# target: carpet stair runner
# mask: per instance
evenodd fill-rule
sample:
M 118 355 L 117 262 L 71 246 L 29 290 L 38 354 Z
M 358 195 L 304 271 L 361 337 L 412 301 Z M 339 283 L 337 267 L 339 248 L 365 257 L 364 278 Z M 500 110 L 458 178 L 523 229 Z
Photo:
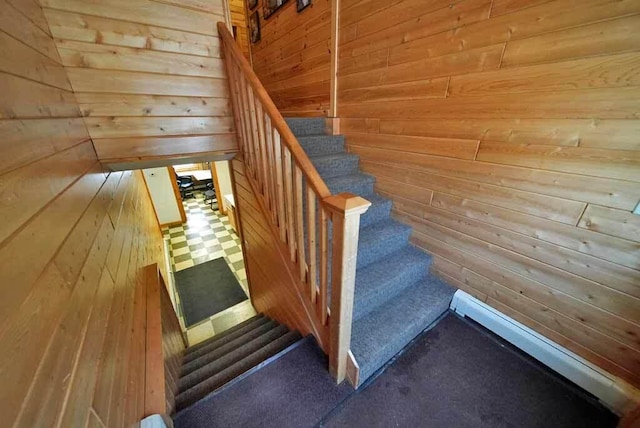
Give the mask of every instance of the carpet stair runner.
M 176 399 L 176 412 L 183 410 L 235 378 L 253 368 L 301 339 L 301 335 L 296 331 L 291 331 L 286 327 L 262 315 L 258 315 L 226 331 L 196 345 L 187 348 L 184 354 Z
M 332 193 L 349 192 L 363 197 L 373 204 L 361 218 L 355 290 L 354 319 L 352 330 L 351 349 L 360 367 L 359 386 L 363 383 L 427 327 L 439 318 L 448 308 L 455 290 L 429 272 L 432 257 L 409 244 L 410 227 L 396 221 L 390 217 L 392 202 L 374 192 L 375 178 L 359 171 L 359 156 L 346 152 L 344 136 L 326 136 L 324 119 L 298 119 L 288 118 L 286 121 Z

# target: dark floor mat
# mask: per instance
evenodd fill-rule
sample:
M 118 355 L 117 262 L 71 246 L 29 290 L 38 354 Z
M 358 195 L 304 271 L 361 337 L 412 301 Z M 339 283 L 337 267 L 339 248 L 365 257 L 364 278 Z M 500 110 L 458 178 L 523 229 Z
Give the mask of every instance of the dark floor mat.
M 572 384 L 498 340 L 484 329 L 449 313 L 436 327 L 421 336 L 384 372 L 367 387 L 353 395 L 327 417 L 322 425 L 329 427 L 583 427 L 616 427 L 617 418 L 593 398 Z
M 307 338 L 304 342 L 275 361 L 227 388 L 206 398 L 177 415 L 174 420 L 175 428 L 213 428 L 217 427 L 270 428 L 303 428 L 316 426 L 325 415 L 352 392 L 352 388 L 345 382 L 337 386 L 327 371 L 327 359 L 311 338 Z
M 174 273 L 176 286 L 180 299 L 183 312 L 187 326 L 194 324 L 241 302 L 247 299 L 247 296 L 223 258 L 219 258 Z

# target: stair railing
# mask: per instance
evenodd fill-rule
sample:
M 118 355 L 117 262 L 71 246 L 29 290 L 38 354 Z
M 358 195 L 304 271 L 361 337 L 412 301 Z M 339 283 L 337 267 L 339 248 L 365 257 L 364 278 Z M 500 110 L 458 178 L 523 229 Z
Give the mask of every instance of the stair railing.
M 288 259 L 295 268 L 301 294 L 307 308 L 311 308 L 312 319 L 319 343 L 328 354 L 330 371 L 339 383 L 349 374 L 350 382 L 356 382 L 357 368 L 349 351 L 350 343 L 360 216 L 372 205 L 364 199 L 347 193 L 332 195 L 239 48 L 224 23 L 218 22 L 218 31 L 221 38 L 237 135 L 249 182 L 283 249 L 288 253 Z

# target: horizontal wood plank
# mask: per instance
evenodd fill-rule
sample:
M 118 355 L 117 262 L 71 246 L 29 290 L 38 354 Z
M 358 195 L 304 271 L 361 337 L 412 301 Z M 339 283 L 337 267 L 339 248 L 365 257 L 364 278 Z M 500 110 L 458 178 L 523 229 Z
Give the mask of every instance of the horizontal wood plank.
M 459 178 L 475 182 L 516 189 L 569 200 L 588 202 L 600 205 L 623 209 L 633 210 L 640 195 L 640 190 L 634 182 L 539 170 L 521 167 L 438 157 L 413 153 L 402 153 L 389 150 L 357 146 L 354 151 L 361 155 L 364 159 L 383 164 L 389 164 L 409 170 L 416 170 L 443 176 Z
M 47 33 L 46 24 L 44 29 L 34 23 L 37 21 L 40 25 L 43 25 L 44 17 L 40 8 L 36 2 L 19 0 L 0 0 L 0 27 L 5 33 L 22 42 L 26 45 L 55 61 L 60 62 L 55 44 L 50 35 Z
M 640 254 L 640 244 L 626 239 L 617 239 L 607 235 L 548 220 L 519 213 L 515 211 L 503 209 L 492 205 L 441 193 L 435 193 L 431 202 L 432 206 L 510 230 L 568 248 L 625 266 L 635 270 L 640 270 L 639 258 Z M 629 294 L 636 295 L 637 291 Z
M 41 5 L 46 8 L 68 11 L 137 23 L 180 30 L 213 36 L 217 35 L 217 28 L 212 22 L 211 14 L 199 11 L 156 2 L 149 0 L 111 0 L 107 2 L 103 1 L 65 0 L 41 0 Z
M 3 95 L 0 99 L 0 119 L 68 117 L 80 117 L 81 113 L 78 107 L 72 92 L 41 84 L 34 81 L 0 72 L 0 91 Z
M 233 125 L 230 117 L 190 117 L 172 118 L 142 117 L 90 117 L 85 119 L 91 138 L 124 138 L 154 136 L 190 135 L 209 134 L 227 134 L 233 131 Z
M 451 96 L 481 95 L 505 93 L 549 91 L 617 87 L 640 86 L 640 60 L 635 52 L 627 54 L 614 55 L 549 64 L 538 65 L 508 69 L 462 76 L 452 76 L 447 93 Z
M 567 224 L 575 224 L 586 206 L 582 203 L 573 202 L 547 196 L 507 189 L 496 186 L 430 174 L 397 166 L 371 163 L 368 158 L 363 157 L 362 167 L 364 171 L 377 176 L 389 178 L 402 184 L 408 184 L 450 194 L 471 197 L 480 202 L 490 202 L 498 206 L 529 214 L 552 219 Z M 354 153 L 360 153 L 356 149 Z
M 481 161 L 512 165 L 517 165 L 540 169 L 544 169 L 625 180 L 640 181 L 640 151 L 629 151 L 583 148 L 542 146 L 534 145 L 496 143 L 482 141 L 476 158 Z
M 507 44 L 502 63 L 502 68 L 544 63 L 548 63 L 591 56 L 633 51 L 640 48 L 640 39 L 635 35 L 635 30 L 640 24 L 640 16 L 635 16 L 587 25 L 519 40 L 512 41 Z
M 498 69 L 505 44 L 497 44 L 490 46 L 434 58 L 421 59 L 386 67 L 339 77 L 338 81 L 341 90 L 345 90 L 376 85 L 406 82 L 481 71 Z
M 444 118 L 440 119 L 405 120 L 367 119 L 347 119 L 351 121 L 359 120 L 376 121 L 379 125 L 379 133 L 451 138 L 475 139 L 488 141 L 546 145 L 571 146 L 627 150 L 640 150 L 640 142 L 634 136 L 640 132 L 640 121 L 636 120 L 563 119 L 507 119 Z M 346 119 L 342 118 L 340 122 L 344 125 Z
M 0 71 L 16 75 L 51 86 L 65 90 L 71 90 L 69 83 L 64 70 L 59 63 L 44 55 L 28 47 L 18 40 L 4 33 L 0 33 Z
M 227 117 L 231 116 L 231 106 L 228 98 L 182 97 L 150 95 L 110 94 L 94 93 L 77 93 L 76 97 L 84 117 L 98 117 L 129 116 L 135 117 L 144 116 L 169 116 L 173 117 L 192 116 Z
M 0 120 L 0 133 L 3 137 L 0 141 L 0 149 L 4 155 L 0 158 L 0 175 L 45 157 L 67 149 L 89 139 L 89 135 L 83 120 L 79 118 L 70 118 L 66 119 L 37 119 L 15 120 Z
M 388 119 L 417 119 L 450 118 L 454 115 L 458 118 L 517 119 L 589 119 L 595 117 L 602 119 L 640 119 L 640 107 L 635 100 L 640 94 L 640 87 L 626 87 L 624 88 L 610 88 L 531 93 L 524 97 L 520 94 L 499 94 L 487 96 L 472 96 L 443 99 L 427 99 L 411 101 L 392 101 L 381 103 L 343 103 L 340 108 L 341 115 L 354 118 L 373 117 Z M 354 85 L 360 84 L 353 81 Z
M 172 76 L 160 74 L 124 71 L 100 70 L 77 68 L 67 68 L 67 73 L 75 92 L 86 92 L 132 94 L 165 95 L 200 97 L 219 97 L 228 92 L 226 79 L 220 79 L 184 76 Z M 167 85 L 167 79 L 171 79 L 171 84 Z
M 222 60 L 218 58 L 155 51 L 146 49 L 110 46 L 100 44 L 70 41 L 58 41 L 58 48 L 63 64 L 68 67 L 78 67 L 96 69 L 133 71 L 166 74 L 177 76 L 193 76 L 219 78 L 225 78 L 226 74 Z
M 51 9 L 44 9 L 45 13 L 53 34 L 58 39 L 134 48 L 143 48 L 149 50 L 213 57 L 220 57 L 219 40 L 218 36 L 210 36 L 160 27 L 118 20 Z
M 425 154 L 439 156 L 443 156 L 464 159 L 474 159 L 478 146 L 478 141 L 474 140 L 451 139 L 445 138 L 404 136 L 381 134 L 353 133 L 346 134 L 349 146 L 358 146 L 373 147 L 392 150 L 399 150 L 404 152 Z
M 578 226 L 586 229 L 603 233 L 609 235 L 631 240 L 636 242 L 640 242 L 640 217 L 628 211 L 620 210 L 593 205 L 589 205 L 580 220 Z
M 434 35 L 414 40 L 390 49 L 389 64 L 397 64 L 410 61 L 416 58 L 435 57 L 488 45 L 516 40 L 566 28 L 582 25 L 627 15 L 640 13 L 640 5 L 630 1 L 610 3 L 599 0 L 585 0 L 579 1 L 565 1 L 544 3 L 538 6 L 523 9 L 511 14 L 506 14 Z
M 211 135 L 176 137 L 155 137 L 104 139 L 95 139 L 94 144 L 99 157 L 104 160 L 125 159 L 140 157 L 150 157 L 193 154 L 200 153 L 232 153 L 238 151 L 235 134 L 218 134 Z

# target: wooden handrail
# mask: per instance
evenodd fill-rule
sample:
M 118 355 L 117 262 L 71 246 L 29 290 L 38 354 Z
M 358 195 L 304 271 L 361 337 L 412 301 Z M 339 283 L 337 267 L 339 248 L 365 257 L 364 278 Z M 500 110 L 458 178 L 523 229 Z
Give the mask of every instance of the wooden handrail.
M 143 279 L 138 286 L 144 288 L 143 293 L 145 297 L 142 306 L 145 312 L 145 358 L 144 415 L 163 414 L 170 415 L 173 411 L 182 354 L 186 346 L 179 322 L 170 300 L 166 286 L 158 265 L 154 263 L 145 267 L 143 273 Z
M 357 365 L 349 358 L 359 226 L 360 217 L 371 205 L 368 201 L 350 194 L 332 195 L 242 53 L 224 23 L 217 23 L 222 43 L 238 140 L 243 156 L 247 180 L 273 232 L 274 242 L 285 259 L 288 269 L 298 286 L 297 292 L 311 321 L 314 333 L 320 345 L 329 356 L 330 371 L 339 383 L 344 379 L 350 367 L 349 380 L 357 379 Z
M 331 196 L 331 193 L 295 137 L 259 79 L 235 42 L 234 38 L 227 28 L 225 22 L 218 22 L 217 26 L 219 34 L 225 46 L 230 47 L 225 52 L 230 54 L 253 89 L 261 104 L 264 111 L 272 120 L 272 125 L 278 132 L 291 154 L 297 165 L 304 171 L 308 171 L 307 182 L 315 191 L 321 199 Z

